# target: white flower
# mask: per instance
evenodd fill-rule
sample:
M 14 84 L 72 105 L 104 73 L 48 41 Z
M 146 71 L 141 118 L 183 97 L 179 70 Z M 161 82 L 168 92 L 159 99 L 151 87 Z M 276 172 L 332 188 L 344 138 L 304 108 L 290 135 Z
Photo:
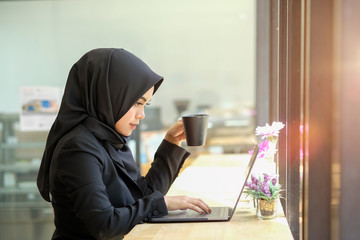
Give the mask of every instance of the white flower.
M 275 121 L 271 124 L 273 125 L 269 125 L 268 123 L 263 127 L 258 126 L 256 129 L 255 134 L 258 135 L 263 135 L 262 139 L 263 138 L 267 138 L 265 137 L 271 136 L 278 137 L 279 132 L 285 125 L 281 122 L 275 122 Z

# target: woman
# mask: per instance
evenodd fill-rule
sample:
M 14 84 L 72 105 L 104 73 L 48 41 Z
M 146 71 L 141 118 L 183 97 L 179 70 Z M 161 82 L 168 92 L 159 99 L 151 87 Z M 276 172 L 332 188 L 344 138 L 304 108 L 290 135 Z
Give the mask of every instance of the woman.
M 192 209 L 200 213 L 210 212 L 208 205 L 199 199 L 182 196 L 164 196 L 173 182 L 189 153 L 179 145 L 185 138 L 184 129 L 181 121 L 176 122 L 167 132 L 155 155 L 153 164 L 145 177 L 140 176 L 138 168 L 126 143 L 133 131 L 144 117 L 144 109 L 164 79 L 155 73 L 141 60 L 126 50 L 120 49 L 94 49 L 83 56 L 70 70 L 59 113 L 49 133 L 38 177 L 38 186 L 41 194 L 45 200 L 51 201 L 54 209 L 56 229 L 51 239 L 97 239 L 120 238 L 134 227 L 137 223 L 145 222 L 150 218 L 166 215 L 169 210 Z

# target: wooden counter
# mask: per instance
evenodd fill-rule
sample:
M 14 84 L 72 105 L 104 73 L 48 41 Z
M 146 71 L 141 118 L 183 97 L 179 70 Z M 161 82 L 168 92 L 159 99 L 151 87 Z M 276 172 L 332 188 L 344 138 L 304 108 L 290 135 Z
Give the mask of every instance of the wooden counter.
M 227 222 L 185 223 L 149 223 L 137 225 L 129 234 L 125 236 L 125 240 L 147 240 L 154 239 L 158 240 L 181 239 L 202 239 L 206 240 L 233 239 L 275 239 L 279 240 L 284 239 L 293 239 L 285 217 L 280 206 L 277 218 L 270 220 L 260 220 L 255 215 L 255 210 L 249 200 L 242 195 L 241 200 L 232 219 Z M 224 206 L 233 205 L 238 195 L 244 180 L 242 176 L 250 156 L 247 154 L 221 154 L 219 155 L 200 155 L 190 166 L 186 168 L 176 180 L 169 191 L 168 195 L 185 195 L 203 198 L 209 205 Z M 259 163 L 254 166 L 254 171 L 261 171 L 265 168 L 267 172 L 274 166 L 271 164 Z

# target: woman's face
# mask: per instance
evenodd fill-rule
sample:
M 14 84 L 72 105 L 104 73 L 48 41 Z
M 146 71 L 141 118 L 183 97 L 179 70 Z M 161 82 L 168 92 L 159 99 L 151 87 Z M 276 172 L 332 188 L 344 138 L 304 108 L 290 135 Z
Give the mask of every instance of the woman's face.
M 144 108 L 148 103 L 151 99 L 154 91 L 154 87 L 152 87 L 138 100 L 122 118 L 116 122 L 115 126 L 115 130 L 120 134 L 124 136 L 130 136 L 133 130 L 135 130 L 138 125 L 139 125 L 140 121 L 141 120 L 145 118 Z

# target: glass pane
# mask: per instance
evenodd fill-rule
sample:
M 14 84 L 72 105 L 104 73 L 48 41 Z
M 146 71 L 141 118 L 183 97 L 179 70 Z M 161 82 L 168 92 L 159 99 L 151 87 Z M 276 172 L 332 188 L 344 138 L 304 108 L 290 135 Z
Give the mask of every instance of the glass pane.
M 20 110 L 19 97 L 19 89 L 23 86 L 51 86 L 63 88 L 70 68 L 83 54 L 91 49 L 102 47 L 112 47 L 125 48 L 142 59 L 156 72 L 165 77 L 165 81 L 154 97 L 146 112 L 147 117 L 142 124 L 142 142 L 140 154 L 144 169 L 151 160 L 153 154 L 166 129 L 185 113 L 207 112 L 211 115 L 206 146 L 189 148 L 192 158 L 204 152 L 221 153 L 234 153 L 247 152 L 253 144 L 255 109 L 255 96 L 256 0 L 198 1 L 167 1 L 163 0 L 147 1 L 127 1 L 110 0 L 106 1 L 0 1 L 0 70 L 5 87 L 0 88 L 0 96 L 7 101 L 0 101 L 0 113 L 14 113 L 10 122 L 2 122 L 1 134 L 0 185 L 0 200 L 2 216 L 0 220 L 0 239 L 50 239 L 54 227 L 51 206 L 39 197 L 36 186 L 36 177 L 46 138 L 46 132 L 20 132 L 17 115 Z M 135 149 L 137 145 L 133 142 L 131 147 Z

